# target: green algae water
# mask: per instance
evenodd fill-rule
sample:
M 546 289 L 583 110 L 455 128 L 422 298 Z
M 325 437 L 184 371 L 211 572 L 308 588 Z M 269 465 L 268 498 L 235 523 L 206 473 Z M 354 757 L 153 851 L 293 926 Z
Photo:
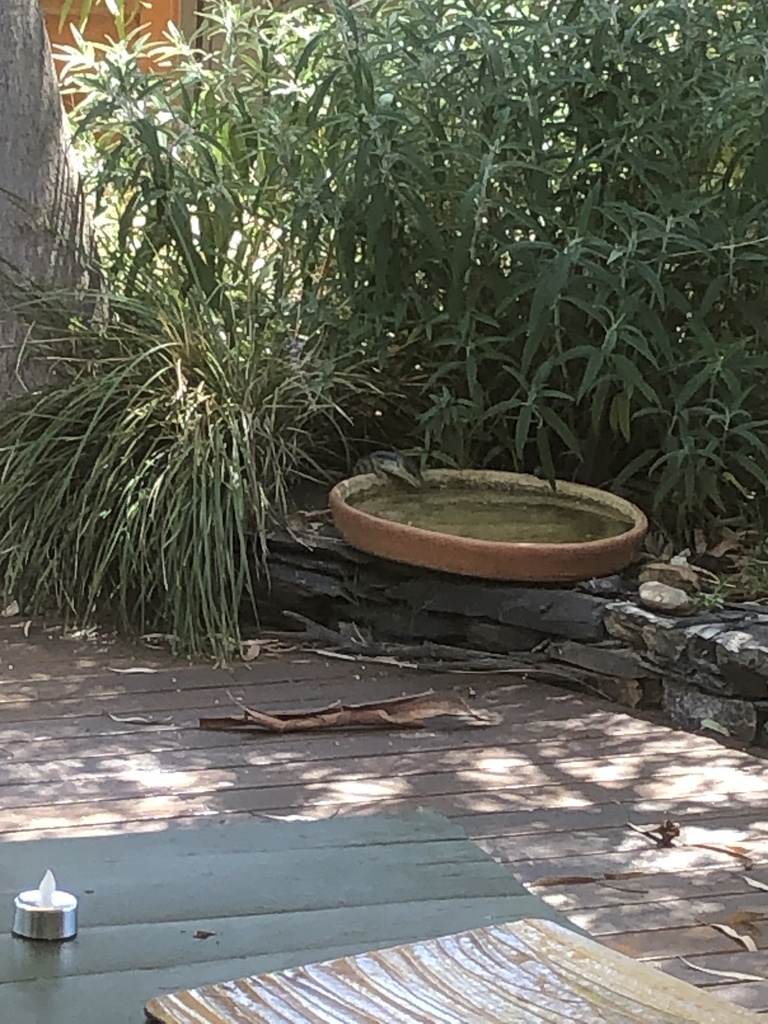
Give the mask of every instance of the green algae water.
M 619 513 L 570 496 L 538 492 L 534 494 L 506 489 L 484 488 L 425 488 L 419 491 L 396 487 L 385 488 L 350 496 L 349 503 L 362 511 L 382 519 L 440 533 L 495 542 L 524 543 L 578 543 L 618 536 L 631 528 L 633 523 Z

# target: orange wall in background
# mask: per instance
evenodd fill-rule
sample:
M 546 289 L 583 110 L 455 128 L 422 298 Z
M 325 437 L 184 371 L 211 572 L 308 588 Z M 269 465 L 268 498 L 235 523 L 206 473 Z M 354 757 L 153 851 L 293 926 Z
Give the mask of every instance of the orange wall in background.
M 180 12 L 181 0 L 144 0 L 142 4 L 136 3 L 135 12 L 130 20 L 130 29 L 145 24 L 150 30 L 153 38 L 161 40 L 168 20 L 180 25 Z M 52 44 L 72 45 L 74 40 L 67 24 L 60 28 L 60 18 L 64 0 L 39 0 L 46 19 L 47 28 Z M 85 32 L 86 38 L 95 42 L 104 40 L 108 36 L 115 37 L 114 21 L 103 3 L 94 3 Z M 75 21 L 81 4 L 76 0 L 71 9 Z

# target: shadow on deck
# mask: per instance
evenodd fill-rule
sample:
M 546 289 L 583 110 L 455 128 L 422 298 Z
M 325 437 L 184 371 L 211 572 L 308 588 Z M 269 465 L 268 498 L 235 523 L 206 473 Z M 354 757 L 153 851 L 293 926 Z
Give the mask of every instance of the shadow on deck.
M 0 630 L 0 839 L 10 840 L 166 829 L 170 823 L 200 827 L 230 820 L 316 819 L 340 815 L 428 808 L 448 816 L 530 888 L 606 944 L 758 1010 L 768 1010 L 768 981 L 722 977 L 723 970 L 766 978 L 764 955 L 768 944 L 768 763 L 706 739 L 635 718 L 608 704 L 509 675 L 436 675 L 375 664 L 332 660 L 296 652 L 228 670 L 174 665 L 149 655 L 68 639 L 44 631 L 25 637 L 20 623 L 8 622 Z M 442 726 L 415 731 L 250 736 L 202 732 L 196 727 L 199 714 L 229 713 L 233 697 L 265 710 L 390 697 L 431 688 L 471 690 L 480 706 L 500 712 L 504 721 L 489 728 Z M 662 850 L 628 825 L 655 826 L 668 817 L 684 825 L 684 845 Z

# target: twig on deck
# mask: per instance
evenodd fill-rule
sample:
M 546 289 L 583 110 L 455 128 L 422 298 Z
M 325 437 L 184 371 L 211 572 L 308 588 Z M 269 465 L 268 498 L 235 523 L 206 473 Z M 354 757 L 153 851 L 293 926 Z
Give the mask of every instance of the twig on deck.
M 497 724 L 502 720 L 499 714 L 472 709 L 462 695 L 454 690 L 439 694 L 431 690 L 415 695 L 358 704 L 343 704 L 339 702 L 317 709 L 265 712 L 239 704 L 242 710 L 242 717 L 199 718 L 200 729 L 220 731 L 264 731 L 280 733 L 342 728 L 368 727 L 381 728 L 422 728 L 428 719 L 444 716 L 458 717 L 474 725 L 485 726 Z
M 403 644 L 378 642 L 366 639 L 361 630 L 353 624 L 355 635 L 345 635 L 296 612 L 284 610 L 283 615 L 304 626 L 304 633 L 281 634 L 302 642 L 317 641 L 329 646 L 310 648 L 321 656 L 347 660 L 363 660 L 405 668 L 430 671 L 497 671 L 526 674 L 532 671 L 551 671 L 540 666 L 547 659 L 537 655 L 521 653 L 512 657 L 438 643 Z M 563 672 L 555 671 L 551 675 L 561 678 Z

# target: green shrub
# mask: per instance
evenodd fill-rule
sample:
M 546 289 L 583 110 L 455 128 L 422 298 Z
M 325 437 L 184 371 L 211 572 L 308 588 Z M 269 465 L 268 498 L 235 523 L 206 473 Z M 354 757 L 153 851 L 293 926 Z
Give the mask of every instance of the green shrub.
M 645 504 L 661 524 L 682 536 L 708 518 L 742 508 L 745 490 L 764 492 L 767 431 L 759 400 L 766 376 L 766 181 L 768 177 L 768 94 L 762 41 L 768 28 L 765 6 L 748 2 L 696 4 L 675 0 L 649 5 L 589 0 L 511 5 L 504 0 L 391 0 L 376 5 L 275 13 L 222 3 L 208 19 L 215 52 L 205 56 L 176 44 L 162 54 L 173 69 L 142 72 L 127 45 L 76 79 L 90 97 L 79 113 L 81 131 L 98 147 L 97 198 L 117 216 L 108 269 L 130 292 L 139 276 L 172 277 L 177 288 L 199 290 L 231 331 L 243 313 L 294 318 L 304 332 L 323 332 L 325 351 L 347 361 L 359 353 L 418 396 L 403 415 L 385 418 L 393 443 L 421 445 L 435 462 L 528 469 L 621 488 Z M 360 435 L 376 426 L 360 421 Z
M 336 195 L 337 286 L 348 302 L 357 334 L 401 337 L 407 358 L 429 373 L 419 425 L 426 449 L 450 464 L 483 464 L 565 474 L 626 490 L 679 536 L 717 514 L 743 509 L 745 489 L 765 495 L 768 434 L 762 399 L 767 374 L 768 96 L 764 46 L 768 15 L 764 5 L 667 2 L 650 5 L 579 0 L 557 4 L 445 3 L 384 4 L 392 18 L 355 19 L 347 12 L 318 39 L 308 68 L 326 102 L 322 130 L 338 138 L 335 149 L 326 146 Z
M 114 301 L 103 329 L 86 324 L 75 347 L 75 377 L 65 388 L 26 400 L 18 422 L 4 412 L 0 468 L 8 500 L 0 506 L 6 585 L 70 607 L 81 617 L 115 601 L 121 623 L 176 633 L 187 647 L 207 636 L 225 647 L 236 635 L 237 605 L 253 585 L 242 565 L 253 514 L 263 542 L 266 504 L 279 508 L 287 472 L 317 463 L 338 471 L 365 438 L 423 450 L 433 463 L 522 469 L 610 486 L 638 500 L 678 541 L 716 518 L 763 514 L 768 480 L 768 423 L 761 404 L 768 379 L 768 73 L 764 57 L 768 12 L 763 4 L 567 0 L 511 4 L 504 0 L 384 0 L 281 11 L 244 3 L 216 3 L 206 18 L 200 51 L 175 36 L 162 48 L 130 36 L 105 52 L 93 47 L 69 55 L 65 76 L 83 99 L 73 115 L 95 209 L 104 278 Z M 176 397 L 179 347 L 192 356 L 183 399 Z M 179 598 L 184 559 L 192 560 L 196 582 Z

